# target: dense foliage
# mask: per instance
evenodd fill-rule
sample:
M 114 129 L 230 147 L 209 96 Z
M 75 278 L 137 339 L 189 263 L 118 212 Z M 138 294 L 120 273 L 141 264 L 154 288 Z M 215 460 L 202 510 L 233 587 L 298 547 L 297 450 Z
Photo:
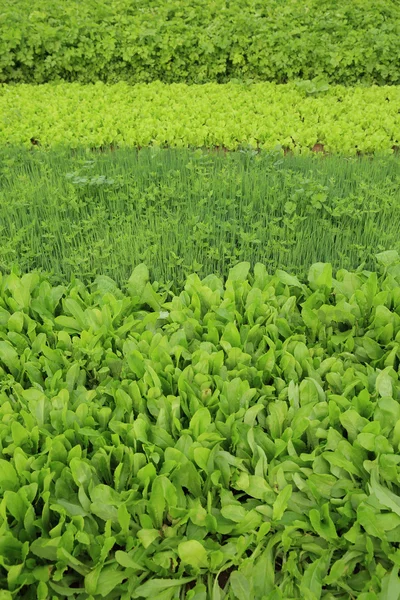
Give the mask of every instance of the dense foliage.
M 160 83 L 132 86 L 122 83 L 110 86 L 101 84 L 85 86 L 78 84 L 0 86 L 0 113 L 2 120 L 0 131 L 0 144 L 55 146 L 78 147 L 98 147 L 110 145 L 129 146 L 213 147 L 220 145 L 232 150 L 246 146 L 273 149 L 279 146 L 298 152 L 310 152 L 315 145 L 320 145 L 328 152 L 349 155 L 378 152 L 390 154 L 400 146 L 400 87 L 331 87 L 310 82 L 302 82 L 297 84 L 277 85 L 268 83 L 249 85 L 238 84 L 189 86 L 183 84 L 165 85 Z
M 400 2 L 393 0 L 0 0 L 0 600 L 400 600 Z
M 260 262 L 250 274 L 248 262 L 233 267 L 225 284 L 213 274 L 202 280 L 191 274 L 179 296 L 158 292 L 143 264 L 136 267 L 123 293 L 109 277 L 99 277 L 89 289 L 75 279 L 70 285 L 53 287 L 40 274 L 8 275 L 0 278 L 0 583 L 2 600 L 41 600 L 70 597 L 76 600 L 150 598 L 157 600 L 218 600 L 307 599 L 324 598 L 369 600 L 399 598 L 398 543 L 400 528 L 399 448 L 400 438 L 400 389 L 398 369 L 400 354 L 400 261 L 396 252 L 378 254 L 379 272 L 339 270 L 333 279 L 330 264 L 316 263 L 310 268 L 307 284 L 280 269 L 272 277 Z
M 308 79 L 322 77 L 333 83 L 351 85 L 357 83 L 400 84 L 400 4 L 395 0 L 289 0 L 180 0 L 67 0 L 0 0 L 0 82 L 43 83 L 60 79 L 90 83 L 99 80 L 113 83 L 122 80 L 132 83 L 156 81 L 197 83 L 225 82 L 234 78 L 283 83 L 297 78 Z
M 229 268 L 239 261 L 262 262 L 270 269 L 285 268 L 300 274 L 306 274 L 311 263 L 320 260 L 332 262 L 335 267 L 356 268 L 362 261 L 371 268 L 375 252 L 399 248 L 400 208 L 399 204 L 400 172 L 397 158 L 385 159 L 356 158 L 345 160 L 335 157 L 295 157 L 246 152 L 230 154 L 151 149 L 110 151 L 105 153 L 3 149 L 0 154 L 0 267 L 8 270 L 15 262 L 25 271 L 38 268 L 53 272 L 58 282 L 67 280 L 73 275 L 89 280 L 98 274 L 109 275 L 121 285 L 129 276 L 133 263 L 147 262 L 153 278 L 181 286 L 187 274 L 197 271 L 201 277 L 211 273 L 226 276 Z

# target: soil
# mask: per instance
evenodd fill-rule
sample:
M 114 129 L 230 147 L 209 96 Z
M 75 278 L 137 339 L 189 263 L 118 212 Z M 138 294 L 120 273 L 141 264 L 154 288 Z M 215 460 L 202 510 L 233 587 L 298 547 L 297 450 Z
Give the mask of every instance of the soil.
M 226 570 L 220 573 L 218 577 L 218 583 L 221 588 L 224 589 L 229 579 L 231 573 L 235 570 L 235 569 L 234 565 Z

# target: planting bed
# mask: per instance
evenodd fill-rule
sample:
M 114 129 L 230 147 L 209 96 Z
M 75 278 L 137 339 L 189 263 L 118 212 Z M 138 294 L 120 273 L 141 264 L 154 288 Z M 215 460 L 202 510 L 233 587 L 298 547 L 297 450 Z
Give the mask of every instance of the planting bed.
M 68 0 L 2 0 L 0 4 L 0 82 L 43 83 L 61 79 L 86 83 L 127 81 L 131 84 L 160 80 L 167 83 L 184 82 L 190 83 L 225 82 L 235 79 L 284 83 L 297 79 L 322 78 L 332 83 L 353 85 L 361 82 L 365 84 L 400 84 L 399 58 L 400 50 L 400 8 L 397 0 L 334 0 L 185 0 L 184 4 L 178 0 Z
M 362 262 L 371 269 L 376 252 L 400 248 L 399 236 L 400 216 L 399 193 L 400 173 L 398 157 L 383 158 L 294 157 L 265 153 L 234 152 L 227 155 L 185 150 L 131 149 L 95 153 L 82 150 L 46 151 L 16 148 L 0 150 L 0 263 L 7 271 L 16 264 L 25 271 L 40 268 L 52 273 L 54 282 L 68 282 L 73 274 L 87 282 L 98 274 L 106 274 L 123 284 L 129 276 L 133 265 L 143 261 L 149 266 L 152 278 L 179 288 L 189 273 L 196 271 L 201 277 L 211 273 L 226 276 L 229 268 L 239 261 L 262 262 L 272 273 L 277 268 L 285 268 L 304 276 L 313 262 L 321 258 L 334 264 L 335 268 L 357 268 Z
M 400 584 L 396 562 L 400 525 L 399 477 L 400 391 L 398 378 L 400 319 L 400 261 L 395 251 L 378 255 L 378 272 L 340 270 L 333 279 L 330 264 L 317 263 L 310 268 L 307 283 L 279 269 L 273 277 L 259 262 L 250 273 L 248 263 L 239 263 L 224 282 L 212 274 L 203 280 L 192 274 L 179 295 L 158 293 L 144 265 L 136 267 L 123 293 L 109 277 L 99 277 L 89 289 L 78 282 L 54 288 L 39 274 L 4 276 L 1 281 L 0 346 L 1 373 L 0 402 L 2 456 L 0 460 L 2 587 L 12 591 L 2 598 L 115 598 L 200 599 L 228 597 L 240 600 L 283 598 L 378 598 L 395 598 Z
M 38 86 L 26 85 L 0 85 L 0 112 L 2 123 L 0 130 L 0 144 L 26 146 L 38 145 L 44 148 L 66 146 L 73 148 L 102 147 L 112 144 L 121 147 L 149 146 L 189 148 L 224 146 L 227 150 L 258 148 L 271 151 L 280 148 L 299 153 L 309 153 L 320 144 L 326 152 L 346 156 L 378 153 L 390 155 L 400 146 L 400 86 L 364 87 L 324 86 L 307 82 L 278 85 L 273 83 L 243 84 L 238 83 L 194 85 L 178 84 L 166 85 L 159 82 L 133 86 L 121 82 L 114 85 L 51 84 Z

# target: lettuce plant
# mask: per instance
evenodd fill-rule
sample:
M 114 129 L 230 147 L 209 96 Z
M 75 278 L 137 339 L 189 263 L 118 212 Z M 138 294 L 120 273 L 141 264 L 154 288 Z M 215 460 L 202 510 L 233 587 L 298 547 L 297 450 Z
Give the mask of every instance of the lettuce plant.
M 400 146 L 399 125 L 400 87 L 391 86 L 373 87 L 357 86 L 350 88 L 312 83 L 311 87 L 294 83 L 282 85 L 270 83 L 244 84 L 239 83 L 194 85 L 176 84 L 166 85 L 159 82 L 131 86 L 123 81 L 113 85 L 96 84 L 88 85 L 59 83 L 44 85 L 0 85 L 0 111 L 2 118 L 0 141 L 2 145 L 16 145 L 36 148 L 63 147 L 75 148 L 136 147 L 208 148 L 223 147 L 228 150 L 245 149 L 281 150 L 309 154 L 316 146 L 331 154 L 353 156 L 360 154 L 391 154 Z

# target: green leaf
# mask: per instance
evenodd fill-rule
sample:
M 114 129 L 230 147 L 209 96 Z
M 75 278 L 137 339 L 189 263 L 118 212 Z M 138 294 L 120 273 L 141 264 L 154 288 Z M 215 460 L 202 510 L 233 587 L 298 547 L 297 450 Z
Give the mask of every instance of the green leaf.
M 378 501 L 383 507 L 392 511 L 400 516 L 400 496 L 392 492 L 387 488 L 381 485 L 378 480 L 378 473 L 375 467 L 371 472 L 371 478 L 370 483 L 368 486 L 370 493 L 374 494 Z
M 308 280 L 310 284 L 310 288 L 313 290 L 316 290 L 320 288 L 325 288 L 330 291 L 332 287 L 332 265 L 327 263 L 314 263 L 310 268 L 308 275 Z
M 41 558 L 52 561 L 57 561 L 57 551 L 59 547 L 60 543 L 61 537 L 56 537 L 51 539 L 47 539 L 43 537 L 35 540 L 31 543 L 30 547 L 30 551 L 35 555 Z
M 292 486 L 289 484 L 283 488 L 279 493 L 273 505 L 273 510 L 272 519 L 278 521 L 281 519 L 287 507 L 289 501 L 292 494 Z
M 144 548 L 147 549 L 156 539 L 160 537 L 160 533 L 158 529 L 142 529 L 137 532 L 137 536 L 141 542 Z
M 368 534 L 375 537 L 379 539 L 385 539 L 385 533 L 382 528 L 379 524 L 377 517 L 377 513 L 366 503 L 361 503 L 357 509 L 357 516 L 358 522 L 365 530 Z
M 192 577 L 185 577 L 187 578 L 173 579 L 152 579 L 137 587 L 134 592 L 132 598 L 149 598 L 156 594 L 169 588 L 177 587 L 181 587 L 186 584 L 193 581 L 195 579 Z
M 136 350 L 128 351 L 126 358 L 128 365 L 131 370 L 136 376 L 139 379 L 143 377 L 146 371 L 143 357 L 140 352 Z
M 152 488 L 148 505 L 148 511 L 151 517 L 152 517 L 153 523 L 156 528 L 161 528 L 163 523 L 163 519 L 164 511 L 166 507 L 166 502 L 164 488 L 164 477 L 157 477 L 152 484 Z
M 14 467 L 10 462 L 0 458 L 0 487 L 4 493 L 5 490 L 16 491 L 20 488 L 20 484 L 19 478 L 16 471 Z
M 128 281 L 127 289 L 131 297 L 137 297 L 141 298 L 145 289 L 146 284 L 149 280 L 149 272 L 147 267 L 143 262 L 134 269 Z
M 232 521 L 239 523 L 245 518 L 247 513 L 246 509 L 242 506 L 231 504 L 221 507 L 221 513 L 223 517 Z
M 240 262 L 230 269 L 228 277 L 228 281 L 237 282 L 244 282 L 247 278 L 250 268 L 250 262 Z
M 391 378 L 389 374 L 391 367 L 389 367 L 379 373 L 376 379 L 376 389 L 378 393 L 381 397 L 388 396 L 392 397 L 393 389 L 393 383 Z
M 207 552 L 203 545 L 199 542 L 195 540 L 188 540 L 190 541 L 181 542 L 178 546 L 178 554 L 183 564 L 187 564 L 188 565 L 199 569 L 203 567 L 206 568 L 208 567 L 208 561 Z
M 228 323 L 225 328 L 220 342 L 228 342 L 231 347 L 241 348 L 240 334 L 235 324 L 233 323 Z
M 77 486 L 83 486 L 88 485 L 92 481 L 93 477 L 93 472 L 89 465 L 84 461 L 77 458 L 73 458 L 70 462 L 70 467 L 73 478 Z
M 303 286 L 300 282 L 297 277 L 279 269 L 276 272 L 276 276 L 277 276 L 280 282 L 286 285 L 294 287 L 302 288 Z
M 160 312 L 162 305 L 163 301 L 162 296 L 156 293 L 156 292 L 150 284 L 151 283 L 147 283 L 141 296 L 140 301 L 141 304 L 150 306 L 155 312 Z
M 399 568 L 398 566 L 394 566 L 391 571 L 384 576 L 382 582 L 382 588 L 381 592 L 379 596 L 379 600 L 400 600 L 400 587 Z
M 389 250 L 376 254 L 375 256 L 378 262 L 383 265 L 383 266 L 388 267 L 393 264 L 397 264 L 399 261 L 399 255 L 397 251 L 393 250 Z
M 300 583 L 300 591 L 306 600 L 319 600 L 321 596 L 323 580 L 328 571 L 332 552 L 330 551 L 325 551 L 322 556 L 311 563 L 306 569 Z
M 229 580 L 230 586 L 237 600 L 252 600 L 252 596 L 251 591 L 252 590 L 251 585 L 247 578 L 241 573 L 239 571 L 235 571 L 231 573 Z
M 209 410 L 205 407 L 202 407 L 197 410 L 193 416 L 190 421 L 189 427 L 193 432 L 193 434 L 196 439 L 202 434 L 208 431 L 211 424 L 211 415 Z
M 14 376 L 17 376 L 19 371 L 20 365 L 18 354 L 14 348 L 9 342 L 5 341 L 0 341 L 0 360 L 10 371 Z
M 65 310 L 73 316 L 79 325 L 81 329 L 86 329 L 87 325 L 87 318 L 86 318 L 83 310 L 77 301 L 72 298 L 67 298 L 63 301 L 65 306 Z
M 320 510 L 316 509 L 311 509 L 309 513 L 310 521 L 315 531 L 323 538 L 330 541 L 338 538 L 334 523 L 330 515 L 329 504 L 325 502 L 322 506 Z
M 127 552 L 122 551 L 119 550 L 115 552 L 115 557 L 118 563 L 125 568 L 129 569 L 140 570 L 145 570 L 145 566 L 142 566 L 131 558 Z
M 127 571 L 117 571 L 115 564 L 107 567 L 103 567 L 99 575 L 97 582 L 97 586 L 96 593 L 104 598 L 108 596 L 114 589 L 128 577 Z

